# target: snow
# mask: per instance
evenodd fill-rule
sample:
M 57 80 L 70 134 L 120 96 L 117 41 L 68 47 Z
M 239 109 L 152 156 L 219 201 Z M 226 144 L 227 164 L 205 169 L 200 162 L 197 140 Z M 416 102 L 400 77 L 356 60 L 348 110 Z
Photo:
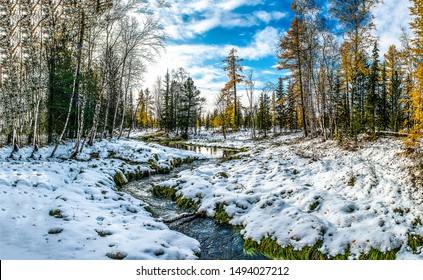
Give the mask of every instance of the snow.
M 180 233 L 171 230 L 163 223 L 155 219 L 145 209 L 144 203 L 116 189 L 113 177 L 116 172 L 140 170 L 152 171 L 147 162 L 154 160 L 162 167 L 172 168 L 170 164 L 175 158 L 197 157 L 201 156 L 191 152 L 172 149 L 130 140 L 104 140 L 91 147 L 87 147 L 77 160 L 68 159 L 72 151 L 72 143 L 61 145 L 55 158 L 47 158 L 53 147 L 40 148 L 34 160 L 30 158 L 31 148 L 23 148 L 10 159 L 11 148 L 0 148 L 0 259 L 109 259 L 105 254 L 121 253 L 126 255 L 126 259 L 195 259 L 200 247 L 199 242 Z
M 348 151 L 343 149 L 333 141 L 309 140 L 299 139 L 297 134 L 277 138 L 271 141 L 256 142 L 248 152 L 240 154 L 241 159 L 227 162 L 204 165 L 194 170 L 180 172 L 179 176 L 159 185 L 177 187 L 177 194 L 198 201 L 201 211 L 205 211 L 212 216 L 216 210 L 216 204 L 225 203 L 225 210 L 231 217 L 231 224 L 243 227 L 241 233 L 245 239 L 252 239 L 258 242 L 264 238 L 270 237 L 283 247 L 290 245 L 297 249 L 315 244 L 319 240 L 323 240 L 322 252 L 333 256 L 345 253 L 348 247 L 351 253 L 350 258 L 356 258 L 369 252 L 372 248 L 383 252 L 398 248 L 397 259 L 423 259 L 423 253 L 413 254 L 407 244 L 408 233 L 423 235 L 422 225 L 412 225 L 417 218 L 423 218 L 423 190 L 413 187 L 410 172 L 414 162 L 403 155 L 401 142 L 391 139 L 380 139 L 375 142 L 366 142 L 356 151 Z M 237 145 L 234 140 L 229 140 L 229 147 L 242 146 L 243 140 Z M 203 141 L 210 144 L 209 136 L 195 141 L 198 145 Z
M 395 140 L 382 138 L 374 142 L 361 142 L 357 151 L 346 150 L 333 141 L 307 140 L 296 134 L 274 137 L 269 140 L 251 141 L 248 131 L 229 135 L 226 140 L 219 134 L 204 132 L 189 141 L 193 145 L 248 149 L 236 156 L 240 159 L 228 161 L 213 161 L 185 171 L 159 185 L 165 187 L 175 187 L 178 195 L 197 201 L 201 211 L 213 216 L 218 205 L 223 203 L 225 212 L 231 217 L 230 224 L 241 226 L 243 238 L 259 242 L 264 238 L 271 238 L 282 246 L 293 246 L 296 250 L 322 241 L 321 252 L 333 256 L 346 253 L 347 248 L 351 253 L 350 258 L 355 259 L 373 248 L 383 252 L 399 248 L 397 259 L 423 259 L 423 250 L 413 253 L 407 242 L 409 233 L 423 236 L 423 226 L 415 221 L 423 219 L 423 193 L 421 187 L 415 186 L 411 175 L 415 162 L 403 154 L 402 142 Z M 0 259 L 108 259 L 107 254 L 122 252 L 129 259 L 195 259 L 200 247 L 199 242 L 180 233 L 171 230 L 159 219 L 155 219 L 146 211 L 144 203 L 116 189 L 113 177 L 117 172 L 152 171 L 151 162 L 166 170 L 176 158 L 201 157 L 194 153 L 131 140 L 98 141 L 93 147 L 86 147 L 76 160 L 68 159 L 72 152 L 72 142 L 61 146 L 53 159 L 48 157 L 53 147 L 42 147 L 32 160 L 30 148 L 23 148 L 10 159 L 11 148 L 0 148 Z

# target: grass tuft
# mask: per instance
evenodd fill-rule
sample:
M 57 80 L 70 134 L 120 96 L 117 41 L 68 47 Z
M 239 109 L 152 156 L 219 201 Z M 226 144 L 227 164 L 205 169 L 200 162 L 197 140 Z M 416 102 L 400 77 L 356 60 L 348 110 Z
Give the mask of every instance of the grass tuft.
M 95 230 L 98 234 L 99 236 L 104 237 L 114 234 L 112 232 L 107 230 L 103 230 L 95 229 Z
M 50 210 L 49 213 L 49 215 L 55 218 L 63 218 L 63 216 L 61 212 L 61 210 L 57 209 L 53 209 L 55 210 Z
M 58 234 L 64 231 L 63 230 L 62 228 L 52 228 L 54 229 L 50 229 L 48 232 L 48 234 Z
M 419 247 L 423 246 L 423 237 L 419 235 L 415 234 L 408 234 L 408 244 L 413 251 L 413 253 L 418 253 L 419 251 Z
M 311 212 L 317 209 L 317 208 L 320 204 L 320 202 L 316 200 L 316 201 L 313 202 L 309 207 L 309 211 Z
M 368 252 L 368 253 L 360 255 L 359 258 L 359 260 L 395 260 L 396 258 L 396 254 L 399 250 L 400 248 L 393 249 L 386 252 L 382 252 L 373 248 Z
M 120 260 L 122 260 L 127 257 L 127 253 L 123 252 L 110 252 L 112 253 L 107 253 L 106 256 L 111 259 Z
M 174 200 L 176 199 L 176 189 L 171 187 L 165 187 L 155 186 L 153 187 L 152 187 L 151 191 L 154 196 L 164 198 L 168 198 Z
M 118 188 L 118 189 L 122 188 L 122 187 L 127 181 L 127 180 L 124 174 L 120 171 L 119 171 L 114 175 L 113 179 L 115 183 Z
M 218 203 L 216 206 L 216 213 L 214 217 L 220 224 L 224 224 L 227 225 L 232 218 L 225 212 L 224 207 L 227 206 L 227 203 L 225 202 L 221 203 Z
M 176 198 L 176 205 L 181 208 L 187 209 L 191 209 L 195 210 L 198 209 L 198 203 L 190 199 L 185 198 L 181 195 Z
M 276 241 L 270 238 L 264 238 L 258 243 L 250 239 L 249 239 L 244 242 L 244 249 L 247 254 L 252 254 L 258 251 L 262 253 L 267 257 L 271 259 L 282 260 L 324 260 L 328 258 L 318 250 L 322 245 L 322 241 L 319 240 L 315 245 L 311 246 L 304 247 L 303 249 L 299 250 L 294 249 L 292 246 L 281 247 Z

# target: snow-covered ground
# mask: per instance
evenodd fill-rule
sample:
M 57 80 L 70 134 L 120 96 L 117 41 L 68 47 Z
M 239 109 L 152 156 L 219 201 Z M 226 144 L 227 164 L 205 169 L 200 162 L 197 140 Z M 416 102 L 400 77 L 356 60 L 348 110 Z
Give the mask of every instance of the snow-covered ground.
M 265 238 L 272 238 L 282 247 L 291 246 L 295 249 L 300 249 L 314 244 L 319 241 L 323 242 L 320 252 L 333 256 L 351 251 L 350 258 L 357 258 L 373 249 L 384 252 L 399 248 L 396 259 L 423 259 L 422 251 L 413 252 L 407 244 L 409 234 L 423 235 L 423 190 L 413 185 L 411 173 L 413 161 L 402 155 L 402 142 L 392 139 L 380 139 L 375 142 L 364 142 L 358 150 L 354 151 L 345 150 L 332 141 L 308 140 L 299 140 L 296 134 L 267 141 L 254 142 L 247 145 L 251 150 L 240 154 L 240 159 L 227 162 L 204 165 L 194 170 L 187 170 L 180 173 L 178 177 L 161 183 L 161 187 L 174 187 L 178 190 L 177 194 L 197 201 L 200 206 L 200 211 L 205 211 L 211 216 L 215 214 L 217 204 L 225 203 L 224 211 L 231 217 L 230 224 L 241 226 L 244 238 L 259 242 Z M 245 134 L 235 135 L 225 141 L 216 141 L 210 134 L 190 141 L 199 144 L 220 143 L 220 146 L 245 147 Z
M 420 185 L 415 186 L 411 172 L 414 162 L 403 155 L 401 142 L 391 139 L 380 139 L 375 142 L 363 142 L 357 151 L 346 150 L 331 141 L 304 140 L 299 133 L 258 141 L 250 141 L 248 132 L 229 134 L 226 140 L 220 135 L 204 132 L 190 141 L 191 144 L 249 149 L 238 155 L 239 159 L 223 162 L 207 163 L 195 169 L 182 171 L 177 177 L 161 183 L 160 186 L 177 188 L 178 194 L 197 201 L 201 210 L 212 216 L 216 211 L 216 205 L 224 205 L 225 212 L 231 217 L 230 224 L 241 226 L 243 238 L 259 242 L 265 238 L 274 239 L 281 247 L 290 246 L 299 249 L 321 242 L 321 252 L 333 256 L 350 251 L 350 258 L 357 258 L 373 248 L 383 252 L 399 248 L 397 259 L 423 259 L 421 247 L 415 253 L 406 243 L 413 234 L 423 236 L 423 192 Z M 68 160 L 72 152 L 72 145 L 61 146 L 54 159 L 47 158 L 53 147 L 44 147 L 31 159 L 31 148 L 22 148 L 12 159 L 10 148 L 0 148 L 0 259 L 108 259 L 107 255 L 129 259 L 195 259 L 200 247 L 198 241 L 171 230 L 159 220 L 152 218 L 141 201 L 117 190 L 113 177 L 118 173 L 122 174 L 152 171 L 152 165 L 164 169 L 171 168 L 171 163 L 187 157 L 199 157 L 195 153 L 129 140 L 98 141 L 93 147 L 87 147 L 77 160 Z M 137 135 L 146 136 L 149 132 Z
M 177 150 L 130 140 L 119 140 L 107 141 L 103 140 L 92 147 L 87 147 L 77 160 L 68 160 L 72 152 L 72 145 L 61 146 L 55 158 L 47 158 L 53 147 L 40 148 L 34 159 L 30 159 L 31 148 L 23 148 L 10 159 L 11 148 L 0 148 L 0 259 L 107 259 L 107 255 L 113 258 L 125 257 L 125 259 L 196 259 L 196 253 L 200 250 L 198 241 L 171 230 L 163 223 L 152 218 L 150 213 L 146 211 L 142 202 L 116 190 L 113 176 L 117 173 L 152 171 L 151 162 L 162 168 L 171 168 L 171 164 L 176 158 L 199 157 L 199 155 L 186 151 Z

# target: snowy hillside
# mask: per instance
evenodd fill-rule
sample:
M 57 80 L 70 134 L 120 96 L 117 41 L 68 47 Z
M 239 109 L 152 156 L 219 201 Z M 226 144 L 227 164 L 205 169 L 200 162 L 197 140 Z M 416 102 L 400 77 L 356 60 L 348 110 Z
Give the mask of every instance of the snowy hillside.
M 402 155 L 401 142 L 390 139 L 381 139 L 375 142 L 366 142 L 356 151 L 347 151 L 332 141 L 322 142 L 318 140 L 301 140 L 292 136 L 279 138 L 275 140 L 256 143 L 254 148 L 247 152 L 239 154 L 240 159 L 216 164 L 204 165 L 195 170 L 181 172 L 179 177 L 159 184 L 163 187 L 173 187 L 178 190 L 177 195 L 197 201 L 200 211 L 205 211 L 211 216 L 223 209 L 230 219 L 230 223 L 241 227 L 244 238 L 256 243 L 264 242 L 270 238 L 283 248 L 290 247 L 294 250 L 298 250 L 321 243 L 320 252 L 330 257 L 345 255 L 349 258 L 360 258 L 374 250 L 391 253 L 399 259 L 423 259 L 421 250 L 413 251 L 408 244 L 408 239 L 423 234 L 422 220 L 423 214 L 423 195 L 422 190 L 413 185 L 411 171 L 413 166 L 412 161 Z M 224 145 L 225 141 L 219 141 L 220 145 Z M 231 146 L 235 145 L 229 140 Z
M 68 160 L 72 146 L 62 146 L 54 159 L 47 158 L 53 147 L 42 148 L 36 156 L 36 160 L 28 158 L 32 150 L 24 147 L 13 159 L 9 158 L 10 149 L 0 149 L 0 259 L 102 259 L 113 258 L 138 259 L 195 259 L 199 248 L 197 241 L 174 231 L 169 230 L 167 226 L 151 217 L 150 213 L 145 210 L 143 203 L 116 189 L 114 178 L 115 174 L 140 174 L 157 172 L 154 168 L 171 169 L 173 163 L 200 156 L 189 152 L 171 149 L 152 144 L 149 145 L 133 141 L 120 140 L 116 141 L 102 141 L 86 149 L 78 160 Z

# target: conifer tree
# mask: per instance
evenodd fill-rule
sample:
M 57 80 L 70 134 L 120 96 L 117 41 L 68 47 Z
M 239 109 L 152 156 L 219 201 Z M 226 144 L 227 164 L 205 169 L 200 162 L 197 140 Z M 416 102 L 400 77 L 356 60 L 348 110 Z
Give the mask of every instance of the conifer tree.
M 266 89 L 261 92 L 258 111 L 257 116 L 257 120 L 258 128 L 263 134 L 264 132 L 264 137 L 266 137 L 268 132 L 271 127 L 272 123 L 272 117 L 270 113 L 271 105 L 271 101 L 268 90 L 267 91 Z
M 236 55 L 237 51 L 235 48 L 232 48 L 229 53 L 229 55 L 222 61 L 225 63 L 224 70 L 227 71 L 227 76 L 229 77 L 229 81 L 225 85 L 224 90 L 230 92 L 233 96 L 234 105 L 233 120 L 234 120 L 233 125 L 235 130 L 239 128 L 240 124 L 240 105 L 238 104 L 239 98 L 237 91 L 237 85 L 244 81 L 244 76 L 242 75 L 243 67 L 239 64 L 244 60 Z
M 363 90 L 364 78 L 366 75 L 366 67 L 364 50 L 369 47 L 373 39 L 370 31 L 374 28 L 372 10 L 381 0 L 332 0 L 332 13 L 341 23 L 349 43 L 350 57 L 351 80 L 349 84 L 351 86 L 350 93 L 350 128 L 351 136 L 356 139 L 358 133 L 361 128 L 363 116 L 362 115 L 363 109 L 361 105 L 363 97 L 362 90 Z M 358 98 L 361 100 L 354 100 Z
M 416 147 L 422 135 L 423 127 L 423 7 L 423 0 L 412 0 L 413 4 L 410 9 L 412 18 L 411 27 L 416 36 L 412 41 L 413 47 L 412 46 L 415 62 L 417 66 L 414 73 L 414 82 L 413 87 L 410 93 L 411 117 L 412 128 L 406 143 L 412 147 Z
M 278 69 L 290 69 L 296 82 L 300 98 L 299 104 L 301 108 L 301 121 L 304 134 L 307 138 L 308 132 L 306 114 L 305 95 L 303 85 L 304 54 L 304 44 L 306 32 L 306 26 L 302 20 L 297 17 L 295 17 L 292 22 L 290 28 L 286 33 L 286 35 L 282 37 L 280 41 L 277 55 L 279 60 Z
M 371 66 L 370 70 L 369 77 L 368 93 L 366 99 L 366 121 L 367 125 L 374 134 L 376 131 L 376 117 L 377 101 L 379 86 L 379 74 L 380 70 L 379 63 L 379 50 L 377 41 L 375 41 L 373 51 Z

